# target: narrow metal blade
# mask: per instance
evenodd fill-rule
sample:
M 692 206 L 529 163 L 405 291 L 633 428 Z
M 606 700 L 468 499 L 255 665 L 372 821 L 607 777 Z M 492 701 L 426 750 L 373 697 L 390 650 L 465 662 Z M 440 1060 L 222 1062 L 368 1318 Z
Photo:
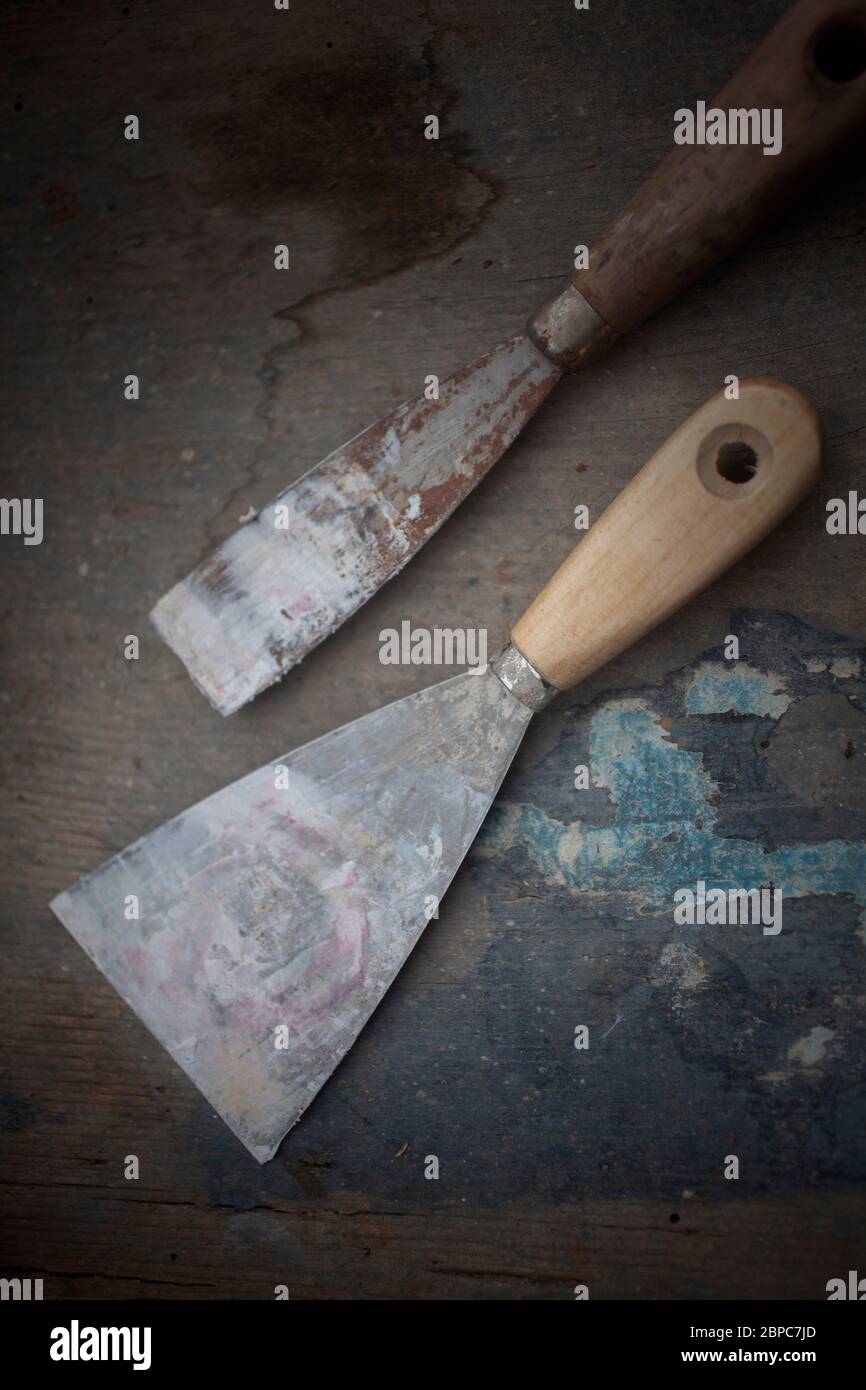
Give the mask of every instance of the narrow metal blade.
M 184 662 L 194 681 L 222 715 L 230 714 L 275 682 L 397 573 L 448 517 L 508 447 L 562 374 L 525 337 L 520 335 L 441 382 L 438 401 L 417 398 L 401 406 L 315 466 L 238 531 L 158 602 L 150 616 L 161 636 Z
M 519 744 L 531 714 L 488 671 L 461 675 L 379 710 L 245 777 L 135 843 L 51 904 L 56 915 L 256 1158 L 266 1162 L 339 1063 L 398 972 L 463 860 Z

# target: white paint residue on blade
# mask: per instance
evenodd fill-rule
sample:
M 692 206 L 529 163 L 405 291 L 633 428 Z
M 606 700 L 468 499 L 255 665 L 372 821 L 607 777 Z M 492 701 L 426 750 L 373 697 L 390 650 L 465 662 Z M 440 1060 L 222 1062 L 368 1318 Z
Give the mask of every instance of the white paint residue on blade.
M 53 911 L 260 1162 L 268 1160 L 355 1039 L 426 926 L 430 898 L 440 901 L 468 849 L 528 724 L 529 713 L 489 674 L 479 679 L 462 675 L 380 710 L 279 760 L 289 769 L 289 789 L 280 791 L 271 764 L 218 793 L 134 844 L 52 904 Z M 131 894 L 140 902 L 140 921 L 128 921 L 124 912 Z
M 206 573 L 201 568 L 159 600 L 151 615 L 159 634 L 183 660 L 195 682 L 220 712 L 227 715 L 275 681 L 291 663 L 280 647 L 280 632 L 292 631 L 298 639 L 313 646 L 332 613 L 350 603 L 349 612 L 362 605 L 378 587 L 369 572 L 369 553 L 357 528 L 371 500 L 369 477 L 347 460 L 340 470 L 339 487 L 324 474 L 316 478 L 315 495 L 301 482 L 263 510 L 256 521 L 230 537 L 220 548 Z M 408 560 L 408 545 L 386 500 L 377 504 L 377 536 L 374 543 Z M 266 624 L 256 619 L 254 609 L 269 616 Z M 275 523 L 277 506 L 284 508 L 279 528 Z
M 560 373 L 522 335 L 441 382 L 438 401 L 411 400 L 335 452 L 302 477 L 158 602 L 151 616 L 161 636 L 183 660 L 195 682 L 222 714 L 231 713 L 288 671 L 397 572 L 440 525 L 506 449 L 558 379 Z
M 418 851 L 428 868 L 436 870 L 441 862 L 443 851 L 443 839 L 441 834 L 434 828 L 431 838 L 431 843 L 420 845 Z

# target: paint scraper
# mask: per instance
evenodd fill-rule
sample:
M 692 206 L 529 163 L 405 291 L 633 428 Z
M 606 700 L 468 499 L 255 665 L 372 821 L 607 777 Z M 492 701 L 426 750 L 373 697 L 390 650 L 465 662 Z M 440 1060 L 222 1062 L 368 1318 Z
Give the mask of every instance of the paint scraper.
M 420 398 L 407 402 L 319 463 L 228 539 L 155 605 L 152 622 L 218 711 L 229 715 L 280 678 L 393 577 L 434 533 L 506 450 L 566 370 L 580 368 L 670 300 L 709 267 L 741 246 L 800 188 L 802 179 L 866 121 L 866 3 L 862 0 L 799 0 L 703 113 L 683 135 L 697 142 L 677 145 L 590 252 L 587 265 L 531 318 L 527 331 L 443 380 L 437 401 Z M 766 117 L 772 122 L 776 143 L 767 144 Z
M 268 1160 L 351 1046 L 400 969 L 466 855 L 535 712 L 641 637 L 721 573 L 774 527 L 817 480 L 821 454 L 820 426 L 810 403 L 787 385 L 758 380 L 742 383 L 738 401 L 717 395 L 679 428 L 589 530 L 516 626 L 504 651 L 482 672 L 467 672 L 378 710 L 233 783 L 132 845 L 52 903 L 53 911 L 256 1158 Z

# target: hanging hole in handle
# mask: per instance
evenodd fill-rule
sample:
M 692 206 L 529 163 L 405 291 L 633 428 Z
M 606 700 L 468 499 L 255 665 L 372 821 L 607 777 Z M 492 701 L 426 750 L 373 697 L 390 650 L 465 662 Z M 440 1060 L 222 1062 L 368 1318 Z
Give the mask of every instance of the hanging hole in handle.
M 717 427 L 708 434 L 699 448 L 696 461 L 700 482 L 711 492 L 728 500 L 747 495 L 763 484 L 764 477 L 772 459 L 772 448 L 766 437 L 759 431 L 748 425 L 732 424 Z
M 829 82 L 839 84 L 854 81 L 866 71 L 866 16 L 849 15 L 830 20 L 818 30 L 811 47 L 811 60 L 818 74 Z
M 716 460 L 716 468 L 721 477 L 734 484 L 747 483 L 756 473 L 758 466 L 758 457 L 753 447 L 743 440 L 739 440 L 722 444 L 719 448 Z

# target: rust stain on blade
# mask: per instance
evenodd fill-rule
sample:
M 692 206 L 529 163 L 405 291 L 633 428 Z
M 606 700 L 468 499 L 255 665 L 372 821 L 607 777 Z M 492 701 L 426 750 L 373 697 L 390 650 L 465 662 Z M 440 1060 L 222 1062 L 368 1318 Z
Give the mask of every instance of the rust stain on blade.
M 230 714 L 276 681 L 396 574 L 464 499 L 514 439 L 559 379 L 560 372 L 521 334 L 440 383 L 438 401 L 421 397 L 407 402 L 322 461 L 280 495 L 159 601 L 151 616 L 161 636 L 183 660 L 196 684 L 222 714 Z

